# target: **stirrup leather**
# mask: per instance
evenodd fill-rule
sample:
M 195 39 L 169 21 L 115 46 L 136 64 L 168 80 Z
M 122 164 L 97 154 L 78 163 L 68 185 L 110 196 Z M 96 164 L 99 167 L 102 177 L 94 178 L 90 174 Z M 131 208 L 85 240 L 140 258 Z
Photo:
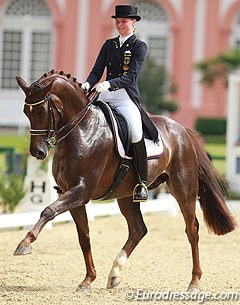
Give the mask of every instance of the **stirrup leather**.
M 145 184 L 143 183 L 138 183 L 135 187 L 133 191 L 133 202 L 144 202 L 148 200 L 148 190 Z

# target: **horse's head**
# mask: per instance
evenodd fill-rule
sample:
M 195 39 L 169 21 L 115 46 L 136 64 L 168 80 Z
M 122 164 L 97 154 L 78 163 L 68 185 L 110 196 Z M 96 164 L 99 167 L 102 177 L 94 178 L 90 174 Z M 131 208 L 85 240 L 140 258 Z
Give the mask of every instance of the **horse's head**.
M 21 77 L 16 77 L 19 86 L 24 92 L 26 97 L 25 100 L 24 111 L 30 122 L 30 133 L 31 137 L 30 148 L 30 153 L 35 157 L 39 159 L 43 159 L 47 156 L 49 146 L 53 146 L 68 136 L 80 123 L 84 118 L 91 104 L 85 93 L 81 87 L 81 84 L 76 81 L 76 78 L 72 78 L 70 74 L 64 74 L 62 71 L 58 73 L 53 70 L 52 71 L 43 75 L 38 81 L 34 82 L 29 86 L 27 84 Z
M 54 112 L 51 98 L 49 94 L 53 83 L 53 79 L 45 85 L 35 82 L 28 86 L 26 82 L 20 77 L 16 77 L 19 86 L 24 92 L 26 97 L 25 99 L 24 112 L 28 118 L 30 122 L 30 136 L 31 134 L 30 151 L 31 155 L 39 159 L 44 159 L 48 154 L 48 144 L 47 139 L 51 138 L 51 134 L 54 122 L 52 122 L 51 112 Z

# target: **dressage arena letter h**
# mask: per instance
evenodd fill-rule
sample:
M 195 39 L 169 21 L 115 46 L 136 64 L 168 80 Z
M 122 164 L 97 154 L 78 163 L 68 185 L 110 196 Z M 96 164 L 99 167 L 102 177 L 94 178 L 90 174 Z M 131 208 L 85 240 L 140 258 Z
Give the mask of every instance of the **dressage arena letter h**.
M 45 193 L 46 183 L 44 182 L 43 181 L 42 185 L 36 185 L 33 180 L 31 183 L 31 192 L 34 192 L 34 189 L 38 188 L 39 190 L 39 188 L 42 189 L 42 192 Z
M 21 201 L 19 207 L 19 211 L 23 212 L 36 211 L 42 211 L 49 203 L 53 202 L 58 199 L 57 193 L 53 188 L 56 183 L 53 177 L 51 171 L 52 165 L 52 161 L 50 158 L 47 163 L 47 170 L 41 167 L 41 161 L 37 160 L 31 156 L 29 156 L 27 162 L 27 174 L 24 180 L 24 186 L 27 191 L 26 195 Z
M 32 195 L 31 195 L 30 199 L 33 204 L 42 204 L 43 202 L 43 193 L 45 193 L 46 189 L 46 184 L 44 181 L 41 185 L 37 185 L 33 180 L 31 183 L 31 193 L 35 193 Z M 37 193 L 33 191 L 35 190 L 36 192 L 36 188 L 37 190 L 41 190 L 41 193 L 39 194 L 35 194 Z

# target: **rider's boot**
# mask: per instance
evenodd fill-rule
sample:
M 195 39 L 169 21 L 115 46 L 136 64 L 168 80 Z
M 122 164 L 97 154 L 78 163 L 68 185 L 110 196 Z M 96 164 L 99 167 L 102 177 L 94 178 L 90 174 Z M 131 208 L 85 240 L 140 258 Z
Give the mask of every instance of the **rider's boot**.
M 136 171 L 137 177 L 138 182 L 134 189 L 133 194 L 133 202 L 143 202 L 147 200 L 148 198 L 148 190 L 145 184 L 147 183 L 148 166 L 147 161 L 147 156 L 144 138 L 142 138 L 142 140 L 136 143 L 132 143 L 133 151 L 133 160 Z

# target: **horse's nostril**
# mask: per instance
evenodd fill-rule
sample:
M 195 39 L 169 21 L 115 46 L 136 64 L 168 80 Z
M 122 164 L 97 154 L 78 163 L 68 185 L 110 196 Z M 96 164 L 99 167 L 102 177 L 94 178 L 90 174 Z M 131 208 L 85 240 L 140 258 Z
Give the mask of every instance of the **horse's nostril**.
M 43 150 L 34 150 L 36 151 L 30 150 L 31 155 L 37 158 L 38 159 L 42 160 L 43 159 L 47 156 L 47 153 Z
M 39 150 L 36 155 L 37 158 L 40 159 L 44 159 L 46 157 L 46 153 L 42 150 Z

